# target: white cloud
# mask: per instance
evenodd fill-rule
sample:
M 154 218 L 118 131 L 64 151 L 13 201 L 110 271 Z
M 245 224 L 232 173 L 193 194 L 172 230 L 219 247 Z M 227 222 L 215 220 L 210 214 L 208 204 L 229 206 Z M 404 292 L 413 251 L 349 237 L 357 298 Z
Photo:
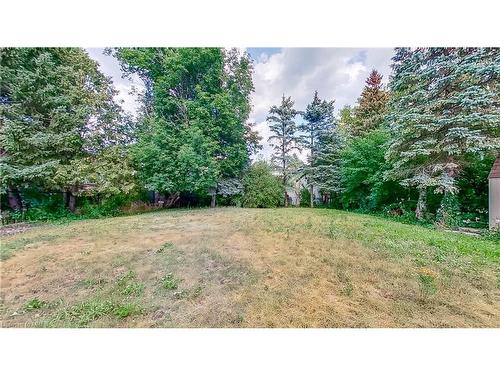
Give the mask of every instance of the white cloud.
M 104 75 L 112 77 L 113 84 L 118 93 L 115 97 L 115 99 L 122 107 L 125 111 L 135 116 L 138 112 L 140 105 L 138 101 L 138 96 L 144 89 L 144 85 L 140 78 L 135 74 L 128 78 L 123 78 L 119 63 L 115 57 L 104 54 L 104 48 L 87 48 L 86 50 L 91 58 L 95 60 L 99 63 L 99 68 Z
M 255 70 L 253 78 L 255 87 L 255 91 L 252 96 L 253 110 L 251 116 L 258 123 L 257 127 L 266 145 L 269 134 L 269 129 L 265 121 L 268 111 L 271 106 L 280 102 L 282 95 L 291 96 L 295 103 L 296 109 L 303 110 L 312 99 L 315 89 L 322 99 L 335 100 L 335 106 L 337 110 L 348 104 L 353 105 L 361 92 L 365 81 L 371 69 L 376 69 L 383 75 L 386 83 L 390 72 L 390 60 L 393 55 L 393 49 L 331 48 L 286 48 L 272 55 L 261 54 L 257 59 L 254 66 Z M 261 153 L 265 158 L 269 157 L 271 150 L 270 146 L 265 146 Z

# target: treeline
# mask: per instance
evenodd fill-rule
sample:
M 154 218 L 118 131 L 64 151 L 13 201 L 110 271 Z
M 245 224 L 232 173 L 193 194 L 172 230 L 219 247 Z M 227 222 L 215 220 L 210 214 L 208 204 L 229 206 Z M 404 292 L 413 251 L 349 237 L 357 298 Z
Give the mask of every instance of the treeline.
M 0 52 L 0 117 L 1 199 L 3 220 L 48 219 L 64 216 L 93 217 L 156 207 L 235 205 L 254 207 L 286 206 L 293 202 L 290 195 L 295 189 L 301 205 L 330 207 L 387 213 L 454 226 L 484 222 L 487 211 L 487 176 L 500 145 L 500 52 L 494 48 L 399 48 L 395 50 L 389 84 L 384 87 L 380 73 L 372 71 L 356 104 L 335 113 L 334 100 L 323 100 L 314 92 L 311 103 L 303 110 L 295 109 L 292 98 L 284 96 L 279 104 L 271 108 L 267 120 L 273 135 L 269 139 L 273 152 L 271 163 L 261 161 L 251 164 L 251 157 L 259 148 L 260 138 L 248 120 L 251 109 L 250 96 L 253 90 L 251 58 L 243 51 L 217 48 L 113 48 L 105 52 L 118 58 L 124 76 L 137 74 L 146 86 L 141 98 L 142 108 L 136 118 L 131 118 L 114 99 L 116 93 L 110 80 L 99 71 L 98 65 L 84 50 L 76 48 L 2 48 Z M 299 150 L 307 151 L 306 163 L 296 156 Z
M 84 50 L 76 48 L 5 48 L 0 50 L 2 80 L 0 88 L 1 120 L 0 146 L 3 216 L 19 219 L 21 214 L 31 220 L 77 214 L 95 216 L 113 213 L 128 202 L 153 200 L 156 206 L 168 207 L 183 204 L 214 204 L 217 194 L 222 197 L 241 193 L 243 172 L 250 162 L 249 155 L 257 148 L 260 139 L 247 121 L 250 110 L 250 95 L 253 90 L 251 58 L 245 53 L 217 48 L 120 48 L 106 50 L 118 59 L 125 75 L 136 74 L 143 80 L 146 89 L 141 98 L 142 108 L 137 119 L 131 119 L 113 99 L 116 93 L 110 80 L 99 71 L 98 65 Z
M 270 140 L 274 146 L 273 163 L 278 170 L 284 186 L 291 186 L 302 180 L 308 189 L 301 192 L 302 205 L 314 205 L 313 198 L 317 190 L 321 198 L 316 204 L 330 207 L 387 213 L 450 226 L 485 225 L 488 206 L 488 173 L 500 148 L 500 51 L 496 48 L 396 48 L 393 59 L 391 76 L 387 88 L 382 85 L 382 76 L 376 71 L 372 71 L 355 106 L 342 108 L 337 119 L 333 114 L 333 101 L 319 100 L 317 91 L 305 111 L 295 110 L 292 98 L 283 97 L 280 105 L 271 108 L 268 119 L 273 135 Z M 301 163 L 294 150 L 306 150 L 308 154 L 307 163 Z M 289 200 L 286 191 L 283 200 L 285 206 Z M 302 121 L 295 120 L 301 114 Z

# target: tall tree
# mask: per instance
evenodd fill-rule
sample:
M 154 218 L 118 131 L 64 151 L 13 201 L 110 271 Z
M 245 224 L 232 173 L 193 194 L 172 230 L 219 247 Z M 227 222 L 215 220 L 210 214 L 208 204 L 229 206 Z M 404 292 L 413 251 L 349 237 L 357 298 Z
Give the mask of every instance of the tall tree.
M 496 48 L 397 48 L 393 61 L 393 75 L 391 83 L 391 97 L 389 118 L 392 136 L 387 156 L 393 163 L 393 169 L 386 175 L 400 179 L 402 184 L 416 187 L 419 191 L 419 198 L 416 211 L 417 217 L 422 218 L 425 211 L 425 196 L 428 188 L 434 188 L 436 192 L 444 193 L 443 202 L 451 201 L 446 195 L 456 193 L 457 189 L 456 180 L 460 173 L 466 156 L 473 154 L 482 155 L 500 148 L 500 50 Z
M 387 110 L 387 104 L 389 97 L 388 92 L 383 87 L 382 82 L 383 76 L 379 74 L 377 70 L 372 70 L 369 76 L 366 80 L 366 84 L 358 100 L 358 104 L 354 111 L 354 120 L 352 125 L 351 134 L 355 136 L 359 136 L 372 130 L 379 128 L 382 123 Z
M 7 189 L 10 204 L 13 209 L 21 208 L 19 189 L 30 187 L 41 187 L 47 189 L 64 189 L 69 195 L 77 189 L 72 178 L 67 172 L 69 165 L 77 160 L 92 154 L 96 155 L 103 148 L 123 141 L 120 130 L 120 107 L 112 100 L 115 93 L 109 78 L 104 76 L 98 69 L 98 65 L 84 50 L 77 48 L 2 48 L 0 52 L 0 74 L 2 78 L 0 85 L 0 147 L 2 186 Z M 80 181 L 87 177 L 80 176 Z
M 305 122 L 299 125 L 298 130 L 302 132 L 301 139 L 302 145 L 309 150 L 308 164 L 305 170 L 305 175 L 308 181 L 310 193 L 310 207 L 314 207 L 314 188 L 315 182 L 324 182 L 325 162 L 330 156 L 327 147 L 331 146 L 330 139 L 333 134 L 326 134 L 329 132 L 333 133 L 334 129 L 334 101 L 326 101 L 319 98 L 317 90 L 315 92 L 312 102 L 308 104 L 303 115 Z M 317 162 L 318 155 L 322 161 L 319 165 Z M 319 145 L 320 138 L 323 142 Z
M 300 150 L 300 137 L 296 134 L 297 126 L 295 122 L 295 117 L 301 113 L 294 109 L 294 103 L 292 99 L 283 95 L 281 103 L 279 107 L 275 105 L 270 108 L 267 119 L 271 131 L 274 135 L 270 136 L 268 140 L 274 149 L 272 160 L 276 168 L 279 172 L 285 190 L 284 195 L 284 206 L 288 207 L 288 195 L 286 191 L 291 174 L 290 163 L 293 150 Z
M 147 86 L 144 98 L 144 123 L 139 132 L 139 140 L 135 154 L 137 162 L 142 166 L 141 175 L 147 187 L 174 197 L 183 192 L 193 192 L 212 195 L 212 206 L 214 206 L 218 183 L 224 179 L 238 177 L 249 162 L 249 146 L 246 141 L 249 136 L 254 141 L 246 123 L 250 109 L 250 95 L 253 90 L 252 77 L 252 64 L 249 56 L 235 49 L 225 50 L 218 48 L 119 48 L 112 52 L 121 62 L 122 68 L 127 74 L 138 73 Z M 194 155 L 193 161 L 180 168 L 186 173 L 177 173 L 179 166 L 185 163 L 181 151 L 190 147 L 189 153 Z

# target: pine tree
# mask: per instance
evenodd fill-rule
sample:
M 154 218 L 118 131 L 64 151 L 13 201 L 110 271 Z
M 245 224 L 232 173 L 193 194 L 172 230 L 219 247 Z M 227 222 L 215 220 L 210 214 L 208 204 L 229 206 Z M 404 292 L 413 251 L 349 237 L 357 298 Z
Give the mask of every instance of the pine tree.
M 98 70 L 98 64 L 88 56 L 84 50 L 77 48 L 2 48 L 0 52 L 0 76 L 2 77 L 0 87 L 0 137 L 1 175 L 2 187 L 6 187 L 12 209 L 21 209 L 19 190 L 23 188 L 32 188 L 37 187 L 52 190 L 62 189 L 71 195 L 77 188 L 75 180 L 69 172 L 71 164 L 91 155 L 95 156 L 108 146 L 125 142 L 120 131 L 120 109 L 113 100 L 115 92 L 109 79 Z M 87 176 L 79 175 L 79 183 L 84 182 Z
M 389 119 L 391 126 L 392 139 L 387 154 L 388 159 L 393 162 L 393 168 L 385 177 L 400 179 L 403 185 L 414 186 L 419 190 L 419 197 L 416 213 L 418 218 L 422 218 L 426 208 L 425 201 L 427 188 L 434 188 L 437 193 L 453 194 L 457 191 L 456 182 L 466 156 L 472 154 L 483 154 L 500 149 L 500 75 L 500 50 L 496 48 L 403 48 L 397 49 L 394 58 Z M 453 200 L 445 199 L 445 203 Z
M 329 173 L 330 168 L 328 164 L 334 156 L 332 153 L 336 147 L 334 123 L 334 101 L 330 101 L 320 100 L 316 90 L 312 102 L 307 106 L 303 116 L 305 121 L 298 128 L 303 134 L 301 137 L 302 144 L 309 150 L 308 163 L 305 169 L 305 175 L 308 181 L 310 193 L 310 207 L 314 206 L 314 188 L 315 184 L 321 185 L 321 188 L 330 188 L 332 184 Z
M 358 101 L 358 105 L 354 111 L 354 117 L 353 126 L 351 132 L 352 136 L 359 136 L 375 129 L 379 128 L 382 123 L 386 113 L 389 96 L 387 91 L 383 89 L 382 82 L 382 76 L 376 70 L 372 70 L 369 76 L 366 80 L 366 84 Z
M 313 176 L 314 174 L 314 183 L 323 194 L 331 197 L 332 193 L 339 193 L 341 189 L 340 169 L 342 160 L 341 155 L 341 151 L 345 146 L 346 142 L 346 138 L 340 133 L 335 125 L 333 125 L 322 133 L 318 139 Z
M 277 170 L 279 171 L 282 183 L 285 190 L 284 195 L 284 203 L 286 208 L 288 205 L 288 196 L 286 189 L 289 183 L 291 173 L 290 164 L 292 156 L 292 151 L 296 150 L 300 150 L 300 137 L 296 134 L 297 128 L 294 118 L 301 113 L 293 108 L 294 103 L 290 97 L 286 98 L 283 94 L 281 106 L 271 106 L 267 119 L 271 132 L 275 134 L 270 136 L 268 140 L 274 149 L 272 160 Z

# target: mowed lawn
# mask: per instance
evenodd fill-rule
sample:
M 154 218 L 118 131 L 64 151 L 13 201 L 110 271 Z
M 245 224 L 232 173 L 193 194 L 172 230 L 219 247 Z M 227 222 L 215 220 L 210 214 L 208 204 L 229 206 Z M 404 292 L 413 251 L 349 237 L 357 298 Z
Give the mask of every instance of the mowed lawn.
M 170 210 L 134 216 L 73 222 L 62 225 L 46 225 L 1 238 L 1 318 L 3 327 L 500 327 L 500 246 L 495 242 L 463 235 L 397 223 L 379 218 L 333 210 L 292 208 L 288 209 L 253 209 L 219 208 L 192 210 Z

